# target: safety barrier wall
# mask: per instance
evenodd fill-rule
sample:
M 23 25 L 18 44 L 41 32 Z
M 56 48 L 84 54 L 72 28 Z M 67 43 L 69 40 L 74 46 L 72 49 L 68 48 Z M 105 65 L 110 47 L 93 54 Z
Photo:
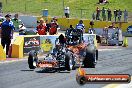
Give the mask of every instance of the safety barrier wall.
M 54 47 L 55 47 L 55 43 L 56 37 L 57 39 L 59 35 L 41 35 L 43 36 L 35 35 L 31 35 L 29 36 L 18 36 L 12 45 L 12 58 L 22 58 L 26 55 L 28 55 L 28 54 L 31 50 L 35 50 L 39 52 L 39 54 L 42 54 L 51 53 Z M 93 43 L 97 48 L 97 44 L 96 37 L 94 34 L 85 34 L 84 37 L 85 42 L 87 43 L 91 42 L 89 43 Z
M 13 42 L 12 47 L 12 52 L 11 57 L 14 58 L 23 58 L 23 44 L 24 40 L 23 36 L 17 36 L 16 40 Z
M 75 27 L 77 23 L 78 23 L 80 19 L 72 18 L 58 18 L 58 20 L 57 21 L 61 28 L 61 30 L 66 30 L 67 27 L 68 29 L 70 25 L 73 25 Z M 112 23 L 113 22 L 107 21 L 94 21 L 94 26 L 92 27 L 97 28 L 102 28 L 110 26 Z M 123 29 L 123 33 L 124 31 L 125 33 L 128 26 L 132 25 L 132 22 L 127 22 L 129 23 L 120 23 L 122 24 L 121 27 L 122 31 Z M 84 24 L 86 28 L 86 32 L 88 32 L 88 30 L 90 27 L 90 20 L 86 19 L 83 19 Z M 44 17 L 43 18 L 48 20 L 50 22 L 52 18 L 48 17 L 49 18 Z M 118 27 L 119 27 L 119 23 L 115 23 L 115 26 Z M 38 17 L 37 20 L 38 20 L 42 17 Z
M 6 54 L 1 44 L 0 47 L 0 61 L 2 61 L 6 60 Z
M 62 31 L 63 30 L 67 30 L 65 29 L 69 28 L 70 25 L 73 25 L 75 27 L 77 23 L 78 23 L 80 19 L 74 18 L 58 18 L 58 23 L 60 26 Z M 37 25 L 37 20 L 38 20 L 42 17 L 30 16 L 21 16 L 19 17 L 25 25 L 27 27 L 36 27 Z M 106 21 L 94 21 L 94 26 L 92 27 L 97 28 L 102 28 L 107 27 L 112 24 L 112 22 Z M 127 22 L 129 23 L 122 23 L 121 28 L 123 31 L 124 32 L 125 32 L 128 26 L 132 25 L 132 22 Z M 90 20 L 86 19 L 83 19 L 84 25 L 85 23 L 86 31 L 87 33 L 90 26 Z M 46 21 L 47 19 L 49 23 L 52 19 L 51 17 L 50 17 L 43 17 Z M 119 27 L 119 23 L 116 23 L 115 26 L 118 27 Z

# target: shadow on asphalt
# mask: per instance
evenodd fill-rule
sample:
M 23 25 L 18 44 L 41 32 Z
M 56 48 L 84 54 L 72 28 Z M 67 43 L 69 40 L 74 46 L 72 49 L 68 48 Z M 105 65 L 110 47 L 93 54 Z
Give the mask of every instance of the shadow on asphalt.
M 19 70 L 22 71 L 35 71 L 33 70 L 29 69 L 31 70 Z
M 70 71 L 47 71 L 43 70 L 45 71 L 41 70 L 40 71 L 36 71 L 36 73 L 70 73 Z
M 62 72 L 57 72 L 60 73 L 70 73 L 70 71 L 60 71 Z
M 55 71 L 45 71 L 42 70 L 38 71 L 34 71 L 37 73 L 55 73 Z

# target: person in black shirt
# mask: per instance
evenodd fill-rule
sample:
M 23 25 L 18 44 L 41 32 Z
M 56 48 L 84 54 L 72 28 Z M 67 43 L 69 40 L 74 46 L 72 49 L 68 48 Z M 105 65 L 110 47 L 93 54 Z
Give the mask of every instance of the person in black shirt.
M 49 24 L 47 19 L 45 22 L 46 24 L 46 28 L 47 30 L 45 31 L 49 32 L 50 26 L 50 22 Z
M 122 21 L 121 20 L 122 12 L 119 8 L 118 13 L 118 22 Z
M 111 15 L 111 11 L 108 7 L 107 13 L 108 11 L 108 21 L 111 21 L 112 13 Z
M 96 20 L 100 20 L 100 11 L 99 7 L 97 7 L 96 12 Z
M 114 15 L 115 21 L 116 23 L 117 14 L 118 10 L 115 9 L 114 11 Z

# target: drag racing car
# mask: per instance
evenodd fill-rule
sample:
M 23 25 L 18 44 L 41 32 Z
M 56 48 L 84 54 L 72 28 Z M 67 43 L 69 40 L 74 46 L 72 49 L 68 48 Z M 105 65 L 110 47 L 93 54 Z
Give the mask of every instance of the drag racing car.
M 55 43 L 55 47 L 53 48 L 53 52 L 46 55 L 42 60 L 38 60 L 37 52 L 33 50 L 29 53 L 28 61 L 29 67 L 30 69 L 41 68 L 44 70 L 58 71 L 69 70 L 67 71 L 74 70 L 78 67 L 82 66 L 86 68 L 95 68 L 96 62 L 97 64 L 98 56 L 98 51 L 94 44 L 88 43 L 88 44 L 84 42 L 83 35 L 83 34 L 82 30 L 77 29 L 73 29 L 70 33 L 65 33 L 65 36 L 64 36 L 61 34 L 57 39 L 56 37 Z M 67 30 L 66 32 L 68 32 Z M 61 35 L 61 39 L 60 37 Z
M 74 68 L 71 67 L 73 67 L 71 63 L 70 65 L 71 61 L 70 57 L 71 59 L 70 55 L 69 57 L 68 49 L 67 52 L 65 47 L 64 47 L 60 44 L 56 44 L 54 50 L 53 48 L 53 53 L 47 54 L 44 58 L 43 60 L 38 60 L 37 52 L 33 50 L 29 53 L 28 62 L 30 70 L 31 69 L 35 69 L 36 67 L 39 68 L 43 69 L 44 70 L 53 71 L 57 72 L 55 71 L 62 71 L 66 70 L 69 71 Z

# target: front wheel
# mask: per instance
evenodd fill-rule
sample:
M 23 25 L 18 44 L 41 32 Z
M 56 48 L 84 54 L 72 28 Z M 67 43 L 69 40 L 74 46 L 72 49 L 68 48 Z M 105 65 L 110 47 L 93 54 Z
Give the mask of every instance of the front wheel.
M 29 53 L 28 62 L 28 64 L 30 69 L 35 69 L 35 66 L 36 68 L 38 58 L 36 52 L 32 51 Z
M 28 64 L 30 69 L 35 69 L 34 63 L 35 65 L 33 58 L 33 56 L 29 56 L 28 59 Z

